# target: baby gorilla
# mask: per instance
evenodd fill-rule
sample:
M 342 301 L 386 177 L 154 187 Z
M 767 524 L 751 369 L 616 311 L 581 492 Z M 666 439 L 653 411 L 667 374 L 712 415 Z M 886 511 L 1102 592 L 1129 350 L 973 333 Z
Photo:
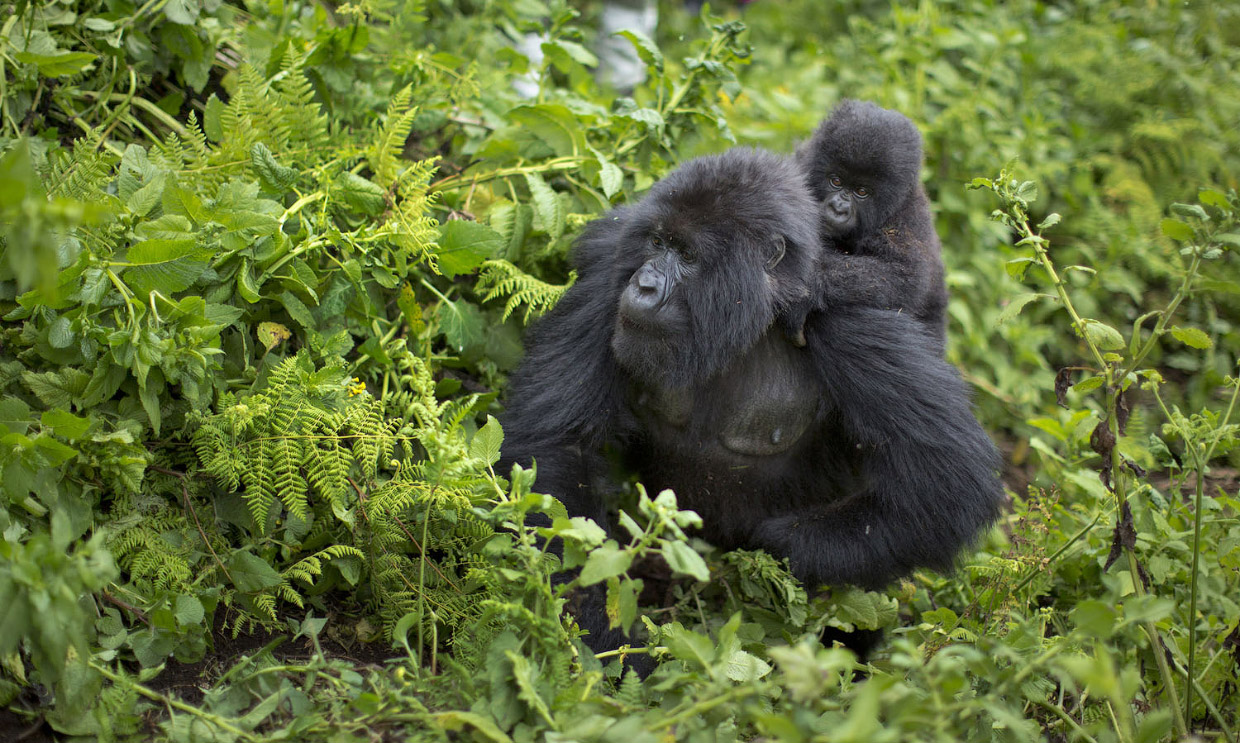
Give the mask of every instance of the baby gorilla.
M 615 210 L 592 223 L 574 249 L 579 280 L 528 333 L 526 359 L 511 377 L 501 466 L 537 464 L 536 489 L 560 498 L 569 513 L 605 523 L 609 451 L 654 492 L 669 488 L 703 519 L 702 536 L 723 548 L 760 548 L 788 561 L 793 572 L 809 586 L 848 583 L 874 588 L 919 566 L 949 568 L 956 553 L 998 515 L 1003 499 L 995 450 L 971 413 L 968 390 L 919 324 L 907 315 L 858 303 L 807 313 L 800 347 L 788 339 L 781 319 L 788 309 L 805 302 L 820 246 L 813 200 L 795 163 L 768 153 L 738 149 L 688 162 L 654 186 L 640 203 Z M 577 616 L 596 652 L 614 648 L 626 638 L 608 627 L 600 586 L 578 598 Z
M 924 325 L 941 349 L 945 344 L 947 295 L 939 240 L 935 231 L 927 197 L 918 177 L 922 162 L 922 140 L 914 124 L 903 115 L 868 102 L 845 100 L 821 123 L 810 140 L 799 147 L 796 158 L 807 175 L 811 190 L 819 204 L 817 210 L 823 247 L 820 287 L 813 301 L 829 307 L 858 304 L 907 312 Z M 791 321 L 793 337 L 798 337 L 795 319 Z

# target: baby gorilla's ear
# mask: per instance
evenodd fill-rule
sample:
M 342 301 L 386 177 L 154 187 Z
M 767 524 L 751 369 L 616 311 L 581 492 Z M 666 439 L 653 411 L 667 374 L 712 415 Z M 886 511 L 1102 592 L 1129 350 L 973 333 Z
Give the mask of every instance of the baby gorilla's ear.
M 764 266 L 766 271 L 771 271 L 782 261 L 786 254 L 786 241 L 783 235 L 776 235 L 770 250 L 770 254 Z

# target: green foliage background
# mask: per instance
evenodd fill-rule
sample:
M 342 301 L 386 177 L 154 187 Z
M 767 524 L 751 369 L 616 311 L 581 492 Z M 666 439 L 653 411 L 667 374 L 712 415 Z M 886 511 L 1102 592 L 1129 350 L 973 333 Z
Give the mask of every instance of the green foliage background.
M 54 740 L 740 740 L 1170 740 L 1189 733 L 1235 742 L 1240 704 L 1240 532 L 1235 423 L 1240 153 L 1240 9 L 1227 4 L 921 2 L 917 4 L 767 0 L 693 16 L 665 1 L 656 38 L 628 37 L 648 67 L 648 80 L 627 96 L 594 84 L 597 4 L 545 0 L 364 0 L 354 3 L 83 0 L 23 0 L 0 10 L 0 725 Z M 721 553 L 693 537 L 694 515 L 630 486 L 617 539 L 530 490 L 531 472 L 495 472 L 502 432 L 493 419 L 526 324 L 556 301 L 571 281 L 566 252 L 585 222 L 641 193 L 685 158 L 745 142 L 788 152 L 841 97 L 868 98 L 910 115 L 926 137 L 926 173 L 952 289 L 949 357 L 975 387 L 978 415 L 1005 453 L 1012 514 L 950 576 L 920 572 L 883 593 L 800 586 L 765 553 Z M 592 656 L 565 610 L 565 588 L 603 582 L 616 623 L 643 626 L 660 668 L 646 681 L 622 673 L 617 653 Z M 867 666 L 816 639 L 824 628 L 885 629 L 889 640 Z M 578 580 L 552 588 L 557 565 L 524 517 L 547 513 Z M 545 62 L 533 66 L 512 44 L 527 32 L 543 33 Z M 540 84 L 537 98 L 520 99 L 511 85 L 521 75 Z M 643 569 L 657 552 L 678 578 Z

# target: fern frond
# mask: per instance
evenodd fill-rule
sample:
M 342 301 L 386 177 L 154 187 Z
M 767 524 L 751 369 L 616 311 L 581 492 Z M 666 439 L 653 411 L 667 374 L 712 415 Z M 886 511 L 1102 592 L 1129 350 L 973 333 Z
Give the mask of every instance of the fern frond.
M 349 507 L 351 494 L 347 479 L 353 461 L 351 453 L 343 447 L 338 439 L 324 438 L 312 442 L 306 442 L 308 449 L 305 463 L 308 481 L 322 497 L 330 502 L 336 511 L 344 511 Z M 334 433 L 336 427 L 328 428 L 324 430 Z
M 101 150 L 98 133 L 92 133 L 74 141 L 72 154 L 59 154 L 53 161 L 45 180 L 48 195 L 54 197 L 65 197 L 78 200 L 97 200 L 99 193 L 112 178 L 115 158 Z
M 475 287 L 477 293 L 484 294 L 483 301 L 489 301 L 503 295 L 508 295 L 501 320 L 507 320 L 522 304 L 526 307 L 522 322 L 528 323 L 532 315 L 542 313 L 554 306 L 576 279 L 576 273 L 571 274 L 568 283 L 561 285 L 549 284 L 527 274 L 510 262 L 500 259 L 491 259 L 483 263 Z
M 439 193 L 429 193 L 429 183 L 437 169 L 438 157 L 413 163 L 396 177 L 396 197 L 389 224 L 395 223 L 396 227 L 391 233 L 392 242 L 399 248 L 399 258 L 407 263 L 422 262 L 436 271 L 434 247 L 439 234 L 438 224 L 428 211 L 437 200 Z
M 275 475 L 274 484 L 275 490 L 288 513 L 300 519 L 310 520 L 310 505 L 308 499 L 308 485 L 301 473 L 301 466 L 303 458 L 303 449 L 301 440 L 285 437 L 271 441 Z
M 314 89 L 305 71 L 311 50 L 298 54 L 290 44 L 286 49 L 281 66 L 282 70 L 273 87 L 282 101 L 281 112 L 283 127 L 291 132 L 304 148 L 311 150 L 319 148 L 327 141 L 329 128 L 328 119 L 315 99 Z
M 369 151 L 367 158 L 375 175 L 374 181 L 385 188 L 391 187 L 395 181 L 401 166 L 400 156 L 411 131 L 418 109 L 410 106 L 412 95 L 412 85 L 408 85 L 390 99 L 385 118 L 385 123 L 376 141 Z
M 265 529 L 271 505 L 276 501 L 274 464 L 272 441 L 262 441 L 249 448 L 249 466 L 242 472 L 242 479 L 245 486 L 244 498 L 251 514 L 261 531 Z

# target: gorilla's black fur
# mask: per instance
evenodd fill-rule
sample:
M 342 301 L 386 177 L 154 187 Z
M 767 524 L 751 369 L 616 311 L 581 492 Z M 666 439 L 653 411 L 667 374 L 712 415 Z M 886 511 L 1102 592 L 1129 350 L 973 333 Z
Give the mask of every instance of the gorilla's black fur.
M 829 307 L 856 304 L 906 311 L 922 322 L 941 347 L 945 344 L 947 295 L 940 246 L 926 194 L 919 180 L 922 157 L 922 139 L 915 126 L 907 117 L 869 102 L 843 100 L 798 149 L 797 158 L 805 172 L 815 198 L 824 248 L 821 289 L 814 295 Z
M 723 548 L 762 548 L 789 560 L 794 573 L 809 585 L 850 583 L 874 588 L 919 566 L 948 568 L 957 552 L 997 516 L 1003 498 L 994 448 L 971 413 L 968 390 L 918 323 L 908 315 L 858 304 L 835 306 L 807 317 L 804 348 L 791 343 L 776 321 L 786 309 L 803 301 L 819 247 L 812 199 L 792 161 L 759 151 L 738 149 L 689 162 L 657 184 L 639 204 L 614 211 L 590 225 L 575 250 L 579 281 L 528 334 L 526 359 L 512 378 L 505 423 L 504 463 L 537 461 L 537 489 L 561 498 L 570 513 L 606 522 L 604 504 L 595 486 L 608 472 L 604 451 L 611 448 L 653 491 L 673 487 L 681 505 L 702 515 L 704 537 Z M 598 602 L 595 616 L 580 616 L 596 649 L 615 646 L 621 638 L 607 632 Z

